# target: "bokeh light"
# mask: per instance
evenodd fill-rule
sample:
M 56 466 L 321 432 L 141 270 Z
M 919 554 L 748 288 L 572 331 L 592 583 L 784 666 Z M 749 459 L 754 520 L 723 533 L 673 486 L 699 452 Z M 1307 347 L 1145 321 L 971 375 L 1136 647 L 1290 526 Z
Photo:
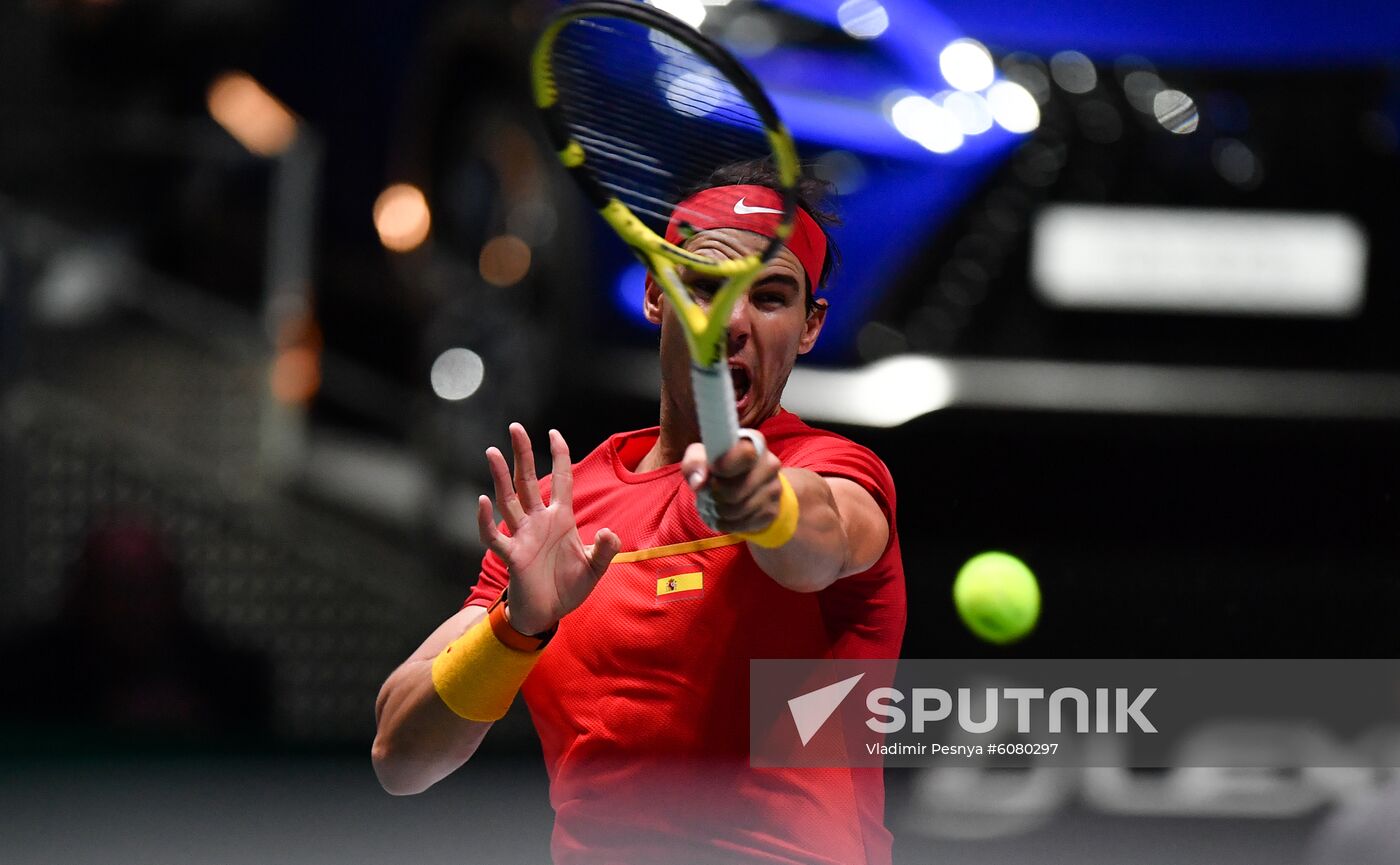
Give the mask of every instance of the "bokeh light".
M 211 115 L 231 136 L 252 153 L 266 157 L 276 156 L 284 152 L 291 146 L 297 135 L 297 120 L 288 108 L 245 72 L 234 71 L 222 74 L 212 82 L 206 93 L 207 107 Z
M 386 248 L 396 252 L 407 252 L 417 248 L 427 239 L 431 228 L 431 213 L 424 193 L 412 184 L 401 183 L 389 186 L 378 196 L 373 209 L 374 223 L 381 242 Z
M 980 94 L 961 91 L 956 91 L 946 95 L 941 102 L 942 106 L 954 115 L 965 135 L 972 136 L 984 133 L 992 127 L 994 120 L 991 108 L 986 99 Z
M 725 40 L 730 48 L 737 54 L 744 57 L 759 57 L 774 49 L 779 41 L 779 35 L 776 28 L 764 15 L 756 13 L 743 13 L 730 20 L 724 31 Z
M 280 402 L 291 405 L 299 405 L 308 402 L 319 388 L 321 381 L 320 354 L 314 347 L 298 345 L 281 350 L 275 358 L 270 374 L 270 386 L 273 396 Z
M 1050 81 L 1046 66 L 1042 60 L 1034 55 L 1024 52 L 1015 52 L 1004 57 L 1001 62 L 1001 70 L 1004 78 L 1022 85 L 1031 93 L 1039 105 L 1046 105 L 1050 98 Z
M 886 31 L 890 23 L 888 12 L 878 0 L 845 0 L 837 10 L 838 23 L 847 34 L 858 39 L 874 39 Z
M 649 30 L 648 35 L 648 41 L 651 46 L 660 56 L 673 60 L 682 60 L 693 55 L 691 49 L 674 37 L 659 30 Z
M 444 400 L 457 401 L 471 397 L 480 387 L 484 378 L 484 362 L 478 354 L 466 348 L 451 348 L 442 353 L 435 361 L 430 372 L 430 383 L 435 394 Z
M 669 67 L 663 67 L 657 74 L 658 83 L 664 87 L 664 96 L 669 106 L 678 113 L 694 117 L 703 117 L 712 113 L 727 103 L 732 103 L 732 85 L 722 78 L 706 72 L 688 71 L 677 74 Z
M 1199 127 L 1199 115 L 1195 102 L 1190 96 L 1180 90 L 1168 89 L 1157 93 L 1153 100 L 1153 114 L 1164 129 L 1175 134 L 1190 134 Z
M 524 278 L 528 272 L 531 264 L 531 251 L 529 246 L 521 239 L 512 235 L 499 235 L 488 240 L 481 250 L 479 261 L 479 271 L 483 279 L 492 285 L 503 287 L 514 285 Z
M 987 99 L 996 122 L 1008 131 L 1016 133 L 1029 133 L 1038 127 L 1040 120 L 1039 106 L 1033 96 L 1022 86 L 1014 82 L 1002 81 L 992 86 L 987 92 Z
M 942 75 L 951 86 L 959 90 L 972 91 L 980 91 L 992 84 L 995 76 L 995 68 L 990 54 L 982 44 L 972 39 L 959 39 L 947 45 L 939 55 L 939 65 Z
M 1055 83 L 1068 92 L 1074 94 L 1084 94 L 1092 91 L 1097 84 L 1097 73 L 1091 60 L 1081 52 L 1071 50 L 1057 53 L 1050 59 L 1050 70 Z
M 1147 70 L 1136 70 L 1126 74 L 1123 79 L 1123 87 L 1125 95 L 1131 105 L 1140 112 L 1147 113 L 1153 113 L 1155 98 L 1165 87 L 1160 77 L 1154 72 Z
M 644 265 L 634 261 L 625 266 L 616 276 L 613 283 L 613 299 L 617 307 L 624 312 L 636 323 L 651 326 L 646 314 L 644 285 L 648 272 Z
M 649 4 L 656 8 L 673 16 L 693 28 L 699 28 L 703 23 L 707 15 L 705 4 L 699 0 L 648 0 Z
M 964 137 L 960 124 L 952 113 L 925 97 L 917 95 L 907 95 L 895 102 L 890 111 L 890 121 L 900 133 L 934 153 L 945 154 L 954 151 L 963 143 Z
M 1262 180 L 1263 168 L 1261 162 L 1254 152 L 1243 142 L 1233 138 L 1224 138 L 1215 142 L 1212 147 L 1212 163 L 1221 177 L 1234 186 L 1244 189 L 1257 188 Z

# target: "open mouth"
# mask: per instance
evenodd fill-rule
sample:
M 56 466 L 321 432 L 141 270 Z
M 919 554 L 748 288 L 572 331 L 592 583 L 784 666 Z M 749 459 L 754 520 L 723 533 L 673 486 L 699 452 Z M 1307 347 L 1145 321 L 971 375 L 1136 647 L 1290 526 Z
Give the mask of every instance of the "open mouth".
M 742 406 L 751 389 L 752 380 L 748 371 L 741 366 L 731 365 L 730 370 L 734 393 L 737 405 Z

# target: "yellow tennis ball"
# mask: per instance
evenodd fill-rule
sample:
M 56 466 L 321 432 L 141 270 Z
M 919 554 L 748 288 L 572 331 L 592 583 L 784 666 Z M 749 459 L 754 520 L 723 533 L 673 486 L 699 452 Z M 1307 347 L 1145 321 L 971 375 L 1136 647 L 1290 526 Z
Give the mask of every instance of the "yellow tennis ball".
M 986 552 L 973 557 L 960 570 L 953 585 L 953 595 L 956 608 L 967 627 L 982 639 L 999 644 L 1007 644 L 1023 638 L 1034 628 L 1040 612 L 1041 598 L 1037 580 L 1029 568 L 1016 557 L 1002 552 Z

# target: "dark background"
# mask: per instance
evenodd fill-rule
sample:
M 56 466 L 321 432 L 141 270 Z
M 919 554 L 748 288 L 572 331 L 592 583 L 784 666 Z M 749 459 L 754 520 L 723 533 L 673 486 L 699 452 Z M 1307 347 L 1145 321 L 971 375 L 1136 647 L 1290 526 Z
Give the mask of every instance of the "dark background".
M 564 431 L 578 456 L 610 433 L 656 423 L 654 338 L 613 301 L 623 255 L 555 169 L 530 111 L 523 60 L 549 2 L 26 0 L 0 6 L 0 639 L 9 686 L 1 690 L 0 859 L 9 862 L 543 861 L 550 817 L 536 741 L 520 705 L 494 730 L 474 763 L 424 796 L 396 801 L 377 789 L 368 761 L 374 695 L 386 674 L 466 596 L 480 556 L 471 510 L 487 482 L 481 450 L 503 442 L 508 421 Z M 1400 299 L 1396 250 L 1400 31 L 1392 11 L 1359 3 L 1332 10 L 1232 2 L 1163 11 L 1144 3 L 1075 5 L 1058 11 L 1007 3 L 912 3 L 988 46 L 1003 72 L 1074 48 L 1090 55 L 1123 134 L 1107 144 L 1085 131 L 1081 97 L 1048 86 L 1037 131 L 944 160 L 860 153 L 868 191 L 907 186 L 903 255 L 876 268 L 860 251 L 875 241 L 860 192 L 843 193 L 841 242 L 853 264 L 831 297 L 855 312 L 814 364 L 845 371 L 905 353 L 1031 380 L 1030 397 L 972 388 L 946 407 L 892 428 L 828 425 L 879 452 L 896 478 L 909 601 L 905 657 L 1395 657 L 1400 586 Z M 1328 819 L 1360 827 L 1395 808 L 1377 795 L 1388 775 L 1261 779 L 1228 795 L 1185 779 L 1145 797 L 1113 795 L 1093 771 L 952 777 L 892 770 L 889 815 L 899 862 L 1362 862 L 1314 835 Z M 1341 320 L 1069 311 L 1041 302 L 1028 279 L 1029 224 L 1054 202 L 1349 213 L 1370 242 L 1364 307 Z M 989 548 L 1016 553 L 1038 574 L 1044 615 L 1030 638 L 1003 649 L 980 642 L 958 622 L 949 591 L 959 565 Z M 208 87 L 230 69 L 248 73 L 295 116 L 296 140 L 270 157 L 249 152 L 209 115 Z M 1113 76 L 1145 56 L 1172 85 L 1200 95 L 1201 129 L 1179 137 L 1133 115 Z M 434 220 L 426 244 L 391 253 L 376 236 L 374 201 L 393 182 L 422 188 Z M 433 362 L 450 347 L 470 347 L 485 363 L 482 389 L 463 401 L 440 400 L 429 384 Z M 1232 185 L 1214 168 L 1212 141 L 1244 140 L 1265 166 L 1263 181 Z M 813 29 L 802 3 L 783 3 L 782 44 L 854 52 L 831 27 Z M 482 250 L 502 234 L 525 239 L 525 274 L 503 280 Z M 1145 368 L 1165 375 L 1162 396 L 1116 401 L 1095 375 L 1134 385 Z M 1069 372 L 1069 397 L 1035 396 L 1037 378 Z M 803 140 L 804 156 L 818 162 L 828 148 Z

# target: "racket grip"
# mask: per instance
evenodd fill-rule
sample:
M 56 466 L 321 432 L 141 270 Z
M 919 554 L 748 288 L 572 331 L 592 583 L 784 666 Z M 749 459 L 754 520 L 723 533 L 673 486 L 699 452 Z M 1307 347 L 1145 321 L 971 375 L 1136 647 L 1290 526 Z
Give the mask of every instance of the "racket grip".
M 712 463 L 732 448 L 738 441 L 739 427 L 732 381 L 727 364 L 722 362 L 709 368 L 692 363 L 692 382 L 702 442 L 706 450 L 707 460 Z M 706 524 L 717 531 L 717 517 L 712 499 L 707 489 L 697 493 L 697 511 Z
M 692 363 L 692 382 L 702 442 L 705 447 L 708 460 L 713 462 L 737 444 L 739 427 L 732 381 L 727 364 L 721 363 L 711 367 L 703 367 Z

